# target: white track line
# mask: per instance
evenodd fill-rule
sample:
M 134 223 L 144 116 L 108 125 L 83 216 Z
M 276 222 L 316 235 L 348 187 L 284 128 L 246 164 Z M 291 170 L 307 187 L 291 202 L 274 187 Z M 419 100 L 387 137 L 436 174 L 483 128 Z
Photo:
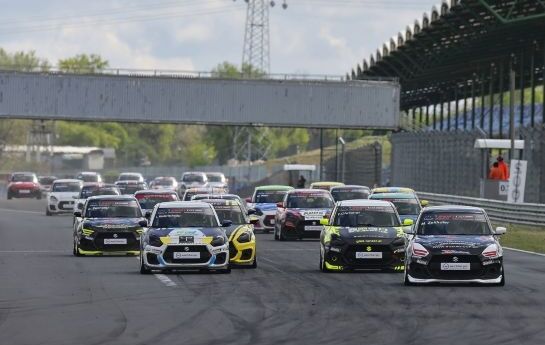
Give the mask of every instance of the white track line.
M 23 213 L 32 214 L 45 215 L 45 213 L 44 212 L 34 211 L 20 210 L 12 209 L 0 208 L 0 211 L 11 212 Z
M 69 251 L 51 250 L 0 250 L 0 254 L 34 254 L 53 253 L 61 253 L 66 254 L 64 253 L 69 253 Z
M 545 257 L 545 254 L 533 252 L 524 250 L 518 249 L 508 247 L 504 247 L 502 248 L 507 249 L 513 251 L 529 254 Z
M 173 287 L 177 286 L 177 284 L 164 274 L 154 274 L 155 277 L 164 284 L 169 287 Z

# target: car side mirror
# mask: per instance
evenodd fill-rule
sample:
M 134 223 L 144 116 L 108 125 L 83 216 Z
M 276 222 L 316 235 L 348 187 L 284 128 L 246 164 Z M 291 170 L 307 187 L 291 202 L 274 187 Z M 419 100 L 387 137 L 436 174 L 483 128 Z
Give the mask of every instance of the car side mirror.
M 506 234 L 507 230 L 506 227 L 496 227 L 495 232 L 496 235 L 502 235 Z
M 252 215 L 256 213 L 256 210 L 254 209 L 248 209 L 247 214 L 248 215 Z
M 427 200 L 421 200 L 420 203 L 422 207 L 425 207 L 429 205 L 429 201 Z
M 251 197 L 248 197 L 244 199 L 247 203 L 251 203 L 252 200 Z
M 276 204 L 277 208 L 284 208 L 284 206 L 283 202 L 279 202 Z
M 138 224 L 139 224 L 139 226 L 143 227 L 147 227 L 148 225 L 148 221 L 146 220 L 140 220 Z
M 74 217 L 76 217 L 80 218 L 82 216 L 82 212 L 80 211 L 74 211 Z
M 321 219 L 320 220 L 320 225 L 326 226 L 329 225 L 329 219 L 323 218 Z
M 228 227 L 232 225 L 232 221 L 230 220 L 224 220 L 223 222 L 222 220 L 221 226 L 224 227 Z
M 146 211 L 145 216 L 145 218 L 149 220 L 151 217 L 152 212 L 150 211 Z
M 415 223 L 414 222 L 412 219 L 406 218 L 408 219 L 404 219 L 403 222 L 403 226 L 411 226 Z

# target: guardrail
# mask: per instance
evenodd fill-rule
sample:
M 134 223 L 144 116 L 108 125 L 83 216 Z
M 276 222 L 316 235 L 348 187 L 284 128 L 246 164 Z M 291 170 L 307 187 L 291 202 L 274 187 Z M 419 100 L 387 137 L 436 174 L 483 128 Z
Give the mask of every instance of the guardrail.
M 545 204 L 535 204 L 527 203 L 517 204 L 494 200 L 459 196 L 419 192 L 418 193 L 419 198 L 430 201 L 430 205 L 442 205 L 446 204 L 461 205 L 480 207 L 486 210 L 491 220 L 516 224 L 534 225 L 545 226 Z

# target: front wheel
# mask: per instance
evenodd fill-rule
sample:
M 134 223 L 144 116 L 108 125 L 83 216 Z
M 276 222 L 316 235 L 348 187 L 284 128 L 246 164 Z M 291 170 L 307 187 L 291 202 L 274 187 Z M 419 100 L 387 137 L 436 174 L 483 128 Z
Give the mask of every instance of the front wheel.
M 501 268 L 502 273 L 502 277 L 500 282 L 495 285 L 499 286 L 504 286 L 505 284 L 505 273 L 503 268 L 503 264 Z
M 410 281 L 408 277 L 408 274 L 406 269 L 405 268 L 404 275 L 404 285 L 407 286 L 414 286 L 415 284 L 411 282 Z
M 41 200 L 42 198 L 41 191 L 36 197 L 37 200 Z
M 46 210 L 45 215 L 48 216 L 52 216 L 52 214 L 49 209 L 50 208 L 46 208 Z
M 11 193 L 8 192 L 7 195 L 7 199 L 10 200 L 12 199 L 12 197 Z
M 73 250 L 73 255 L 77 257 L 81 257 L 83 255 L 79 252 L 79 248 L 77 244 L 77 241 L 78 240 L 74 239 Z
M 143 258 L 141 254 L 140 256 L 140 274 L 144 274 L 142 275 L 148 274 L 152 274 L 151 269 L 148 268 L 145 264 L 143 260 Z
M 255 256 L 253 262 L 250 267 L 250 268 L 254 269 L 257 268 L 257 256 Z
M 320 271 L 325 273 L 329 273 L 330 271 L 326 266 L 325 261 L 321 253 L 320 256 Z

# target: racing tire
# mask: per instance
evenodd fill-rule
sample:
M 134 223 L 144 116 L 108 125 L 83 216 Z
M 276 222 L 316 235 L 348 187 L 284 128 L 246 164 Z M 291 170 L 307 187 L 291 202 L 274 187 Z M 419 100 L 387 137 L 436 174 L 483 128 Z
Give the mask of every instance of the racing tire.
M 52 216 L 52 214 L 49 210 L 49 208 L 46 208 L 46 210 L 45 215 L 48 216 Z
M 258 268 L 257 267 L 257 256 L 255 256 L 253 261 L 251 265 L 250 264 L 249 268 L 254 269 Z
M 503 264 L 502 267 L 502 278 L 500 282 L 494 285 L 499 286 L 505 286 L 505 273 L 503 269 Z
M 77 245 L 75 240 L 74 239 L 73 250 L 73 255 L 77 257 L 81 257 L 83 256 L 79 251 L 79 249 Z
M 404 272 L 404 285 L 407 286 L 412 286 L 417 285 L 409 281 L 408 276 L 408 274 L 406 270 Z
M 8 191 L 7 196 L 7 200 L 11 200 L 12 198 L 11 192 L 10 194 Z
M 145 275 L 150 274 L 152 273 L 151 269 L 150 269 L 144 264 L 142 256 L 140 254 L 140 274 Z
M 273 231 L 274 239 L 274 240 L 278 241 L 279 239 L 276 226 L 275 227 Z
M 320 255 L 320 271 L 324 273 L 330 273 L 331 271 L 327 268 L 325 264 L 325 260 L 323 258 L 321 254 Z
M 278 240 L 281 241 L 286 241 L 286 238 L 283 236 L 282 231 L 282 226 L 279 227 Z
M 37 200 L 41 200 L 42 199 L 42 195 L 41 192 L 39 193 L 38 194 L 36 197 Z

